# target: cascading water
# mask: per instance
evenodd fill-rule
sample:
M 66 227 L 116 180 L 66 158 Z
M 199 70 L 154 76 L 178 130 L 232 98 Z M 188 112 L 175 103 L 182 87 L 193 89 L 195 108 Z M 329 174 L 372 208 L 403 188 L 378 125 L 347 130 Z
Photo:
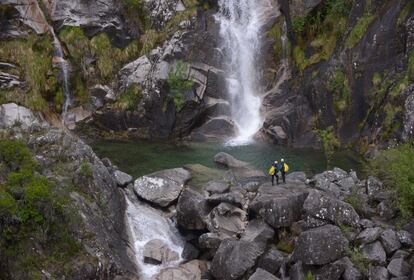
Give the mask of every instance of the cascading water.
M 54 30 L 51 27 L 51 32 L 53 36 L 54 40 L 53 45 L 54 43 L 54 62 L 56 62 L 60 67 L 63 80 L 63 84 L 62 84 L 64 96 L 65 98 L 62 110 L 63 115 L 64 115 L 68 112 L 69 107 L 72 103 L 72 96 L 70 88 L 69 75 L 69 66 L 68 62 L 64 59 L 64 56 L 61 44 L 59 40 L 55 34 Z
M 223 45 L 222 50 L 224 54 L 227 75 L 227 82 L 228 92 L 231 99 L 231 112 L 233 120 L 237 130 L 237 134 L 236 138 L 231 140 L 228 144 L 238 145 L 248 143 L 251 141 L 254 135 L 261 127 L 263 123 L 263 118 L 260 113 L 262 99 L 260 80 L 258 66 L 258 58 L 260 54 L 262 29 L 269 19 L 275 15 L 277 10 L 274 6 L 272 0 L 219 0 L 219 4 L 220 8 L 216 18 L 220 25 L 220 33 Z
M 161 269 L 172 266 L 175 267 L 179 265 L 182 261 L 181 256 L 179 260 L 159 265 L 145 264 L 143 252 L 145 244 L 150 241 L 156 239 L 160 240 L 168 246 L 168 248 L 177 253 L 178 253 L 180 257 L 183 250 L 183 241 L 178 231 L 169 219 L 163 217 L 161 212 L 136 199 L 132 200 L 127 197 L 127 208 L 126 213 L 128 224 L 130 228 L 131 238 L 133 242 L 136 260 L 140 274 L 140 279 L 146 280 L 159 273 Z

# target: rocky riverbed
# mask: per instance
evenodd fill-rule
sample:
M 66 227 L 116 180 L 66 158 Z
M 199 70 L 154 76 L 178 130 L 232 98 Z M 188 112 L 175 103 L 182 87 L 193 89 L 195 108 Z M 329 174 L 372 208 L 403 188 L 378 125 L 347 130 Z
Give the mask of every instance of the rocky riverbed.
M 308 178 L 303 172 L 292 172 L 287 177 L 287 183 L 273 186 L 266 174 L 225 153 L 218 153 L 213 160 L 226 168 L 224 172 L 195 164 L 157 172 L 135 179 L 121 171 L 107 159 L 99 159 L 89 147 L 76 137 L 51 127 L 25 108 L 12 104 L 1 107 L 1 130 L 11 139 L 24 139 L 46 176 L 54 179 L 64 190 L 72 184 L 76 186 L 69 193 L 70 200 L 75 204 L 82 219 L 74 227 L 72 234 L 81 241 L 86 262 L 73 261 L 76 268 L 66 279 L 224 279 L 367 279 L 412 279 L 414 265 L 413 246 L 414 222 L 396 224 L 398 214 L 392 203 L 395 194 L 376 178 L 359 179 L 356 173 L 335 168 Z M 144 233 L 161 231 L 161 235 L 153 234 L 139 239 L 127 215 L 142 223 L 143 212 L 152 217 L 148 223 L 144 223 Z M 42 268 L 46 279 L 61 279 L 59 273 L 52 276 L 47 266 Z M 91 168 L 87 175 L 82 167 L 86 162 Z M 167 235 L 161 230 L 169 226 Z M 131 202 L 138 211 L 131 211 Z

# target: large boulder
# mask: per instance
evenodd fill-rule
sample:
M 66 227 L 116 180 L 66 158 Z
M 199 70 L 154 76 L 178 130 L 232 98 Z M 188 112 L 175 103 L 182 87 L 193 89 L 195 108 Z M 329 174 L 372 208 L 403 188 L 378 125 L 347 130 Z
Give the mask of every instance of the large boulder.
M 385 264 L 386 260 L 386 253 L 383 247 L 379 241 L 376 241 L 376 242 L 368 244 L 364 246 L 363 246 L 361 251 L 363 256 L 370 261 L 376 264 L 382 265 Z
M 163 207 L 167 207 L 177 199 L 181 191 L 185 184 L 191 177 L 191 173 L 183 168 L 175 168 L 177 169 L 172 169 L 160 171 L 149 175 L 138 178 L 134 183 L 134 192 L 141 198 Z
M 156 239 L 155 239 L 148 242 L 144 245 L 143 255 L 144 257 L 144 261 L 148 263 L 155 264 L 168 263 L 173 261 L 177 261 L 179 258 L 179 254 L 176 252 L 170 249 L 167 244 L 165 244 L 162 240 Z
M 219 280 L 233 280 L 238 279 L 241 277 L 256 264 L 257 259 L 264 253 L 264 249 L 255 243 L 241 240 L 224 240 L 221 244 L 214 257 L 211 266 L 211 272 L 214 277 Z
M 214 156 L 214 160 L 215 162 L 223 165 L 230 168 L 239 168 L 248 166 L 248 163 L 241 161 L 235 158 L 229 154 L 222 152 L 220 152 Z
M 151 278 L 151 280 L 173 280 L 177 279 L 182 280 L 200 280 L 208 268 L 208 264 L 204 261 L 198 260 L 195 260 L 188 262 L 177 267 L 168 267 L 163 269 L 156 275 Z
M 372 228 L 367 228 L 360 233 L 357 237 L 356 241 L 362 244 L 370 243 L 376 241 L 380 236 L 382 232 L 382 229 L 379 227 L 376 227 Z
M 338 227 L 331 225 L 326 225 L 321 227 L 302 232 L 299 236 L 293 254 L 293 261 L 300 261 L 305 264 L 314 265 L 324 265 L 330 263 L 343 257 L 348 243 L 347 239 L 343 235 L 341 231 Z
M 115 170 L 113 174 L 114 177 L 119 187 L 124 187 L 133 181 L 133 180 L 132 176 L 126 173 L 119 170 Z
M 15 125 L 19 126 L 25 129 L 29 128 L 35 125 L 46 124 L 38 118 L 32 111 L 24 107 L 18 105 L 14 103 L 7 103 L 9 104 L 4 104 L 0 106 L 0 129 L 3 129 L 11 127 Z
M 369 280 L 388 280 L 390 279 L 388 271 L 385 267 L 379 266 L 372 266 L 368 268 L 368 272 L 367 275 Z
M 206 229 L 205 219 L 211 209 L 207 206 L 206 201 L 204 196 L 198 192 L 189 188 L 185 188 L 182 192 L 178 200 L 177 207 L 177 221 L 179 225 L 185 229 L 192 230 L 201 230 Z
M 274 187 L 269 184 L 265 184 L 260 187 L 257 195 L 250 205 L 250 210 L 252 213 L 261 217 L 270 225 L 274 228 L 288 227 L 301 218 L 302 211 L 302 207 L 307 195 L 306 185 L 293 185 L 289 183 L 283 186 Z
M 265 247 L 268 242 L 274 237 L 275 231 L 267 224 L 262 220 L 260 219 L 255 219 L 251 221 L 250 221 L 245 231 L 241 236 L 241 240 L 252 242 L 263 245 Z
M 333 198 L 329 196 L 325 195 L 321 191 L 312 190 L 309 194 L 307 198 L 304 203 L 303 208 L 306 214 L 312 217 L 328 221 L 334 223 L 338 225 L 347 225 L 355 227 L 358 227 L 360 218 L 359 216 L 351 205 L 338 199 Z
M 340 265 L 343 267 L 344 271 L 342 275 L 342 278 L 345 280 L 361 280 L 362 278 L 362 274 L 356 269 L 354 264 L 352 263 L 348 257 L 345 257 L 341 259 L 335 262 L 335 263 Z
M 279 271 L 279 270 L 287 261 L 287 256 L 283 253 L 278 250 L 275 245 L 272 245 L 260 258 L 258 262 L 258 267 L 263 269 L 273 274 L 274 274 Z
M 254 274 L 250 276 L 249 280 L 279 280 L 279 278 L 278 278 L 267 271 L 260 268 L 257 268 Z
M 221 233 L 231 236 L 241 234 L 244 230 L 246 226 L 247 222 L 247 213 L 241 209 L 234 206 L 228 203 L 222 203 L 211 211 L 207 219 L 207 226 L 210 232 L 214 232 Z
M 388 230 L 383 231 L 380 237 L 384 248 L 387 254 L 391 254 L 400 248 L 401 248 L 401 244 L 399 240 L 399 238 L 396 232 L 395 231 L 391 229 L 386 229 Z
M 395 258 L 397 259 L 392 259 L 388 266 L 387 265 L 387 269 L 392 276 L 397 277 L 408 277 L 409 274 L 412 268 L 410 266 L 403 258 Z

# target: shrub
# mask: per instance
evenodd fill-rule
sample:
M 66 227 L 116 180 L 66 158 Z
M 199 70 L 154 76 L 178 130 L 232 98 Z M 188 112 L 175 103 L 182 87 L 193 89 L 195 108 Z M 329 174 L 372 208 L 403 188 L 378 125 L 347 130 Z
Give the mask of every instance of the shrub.
M 173 99 L 176 108 L 179 112 L 183 106 L 185 101 L 184 99 L 184 95 L 183 91 L 192 89 L 193 85 L 193 81 L 191 81 L 188 75 L 189 69 L 187 64 L 182 61 L 178 61 L 173 69 L 169 73 L 167 81 L 170 88 L 171 95 Z
M 335 135 L 333 126 L 331 126 L 326 129 L 322 130 L 317 130 L 317 133 L 319 137 L 322 142 L 322 146 L 327 160 L 328 165 L 330 165 L 330 163 L 336 150 L 338 149 L 340 145 L 339 141 Z
M 381 179 L 386 186 L 397 191 L 398 193 L 396 205 L 401 212 L 403 218 L 411 218 L 414 214 L 414 171 L 413 167 L 414 149 L 412 144 L 405 144 L 394 148 L 382 151 L 373 159 L 369 161 L 366 167 L 367 171 Z
M 375 18 L 375 16 L 370 14 L 367 14 L 358 19 L 358 20 L 356 24 L 353 28 L 348 37 L 346 40 L 345 45 L 348 48 L 353 48 L 359 42 L 366 32 L 368 28 L 371 23 Z
M 313 280 L 314 278 L 314 277 L 311 271 L 309 271 L 306 275 L 305 280 Z
M 142 97 L 142 88 L 138 85 L 134 84 L 130 86 L 129 86 L 127 90 L 122 94 L 116 104 L 116 107 L 121 110 L 128 110 L 132 111 L 136 109 Z
M 337 114 L 339 114 L 345 111 L 348 107 L 349 102 L 350 98 L 350 91 L 349 86 L 348 79 L 346 75 L 347 74 L 342 71 L 339 70 L 334 73 L 333 77 L 329 80 L 327 87 L 329 91 L 333 94 L 334 103 L 334 107 Z
M 86 178 L 91 178 L 93 175 L 93 171 L 91 166 L 89 162 L 85 160 L 84 159 L 81 163 L 79 171 L 81 176 L 88 177 Z

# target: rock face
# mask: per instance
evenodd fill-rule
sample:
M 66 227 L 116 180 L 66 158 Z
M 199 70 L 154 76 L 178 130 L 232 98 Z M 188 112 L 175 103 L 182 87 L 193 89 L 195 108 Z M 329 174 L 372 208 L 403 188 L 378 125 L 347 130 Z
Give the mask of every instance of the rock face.
M 343 257 L 345 250 L 348 245 L 348 242 L 337 226 L 327 225 L 321 227 L 309 230 L 301 233 L 295 246 L 293 257 L 294 261 L 300 261 L 305 264 L 314 265 L 324 265 Z
M 191 175 L 187 170 L 180 168 L 176 169 L 166 170 L 154 173 L 147 176 L 144 176 L 138 179 L 134 183 L 134 191 L 138 196 L 142 198 L 158 205 L 162 207 L 165 207 L 169 205 L 177 199 L 185 183 L 190 179 Z

